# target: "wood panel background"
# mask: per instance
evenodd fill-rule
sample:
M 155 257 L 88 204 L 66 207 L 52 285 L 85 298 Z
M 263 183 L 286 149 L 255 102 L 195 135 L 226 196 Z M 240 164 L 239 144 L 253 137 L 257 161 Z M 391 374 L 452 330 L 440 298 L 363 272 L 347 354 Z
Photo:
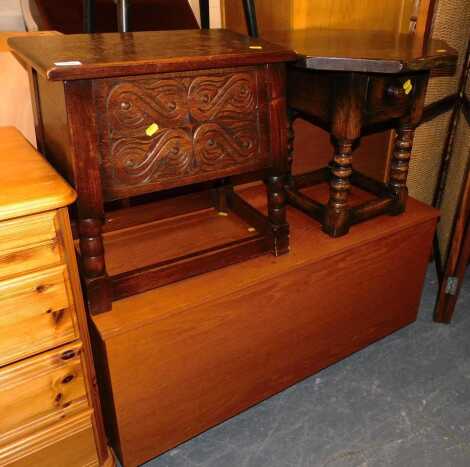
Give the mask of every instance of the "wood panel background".
M 309 27 L 339 29 L 366 29 L 399 31 L 405 33 L 415 29 L 417 34 L 424 34 L 430 4 L 432 0 L 399 0 L 387 1 L 365 0 L 256 0 L 258 21 L 261 35 L 268 30 L 304 29 Z M 332 157 L 333 151 L 328 134 L 319 128 L 298 119 L 294 127 L 296 132 L 294 173 L 299 173 L 320 168 L 326 165 Z M 362 138 L 359 146 L 354 153 L 354 168 L 378 180 L 386 181 L 388 177 L 388 165 L 391 154 L 393 132 L 386 131 Z M 222 0 L 222 26 L 238 32 L 246 33 L 246 28 L 241 0 Z
M 386 30 L 408 32 L 410 28 L 410 19 L 415 17 L 424 18 L 430 0 L 401 0 L 387 1 L 365 0 L 256 0 L 257 14 L 261 33 L 266 30 L 316 28 Z M 246 32 L 243 13 L 242 1 L 222 0 L 222 20 L 224 27 L 241 32 Z

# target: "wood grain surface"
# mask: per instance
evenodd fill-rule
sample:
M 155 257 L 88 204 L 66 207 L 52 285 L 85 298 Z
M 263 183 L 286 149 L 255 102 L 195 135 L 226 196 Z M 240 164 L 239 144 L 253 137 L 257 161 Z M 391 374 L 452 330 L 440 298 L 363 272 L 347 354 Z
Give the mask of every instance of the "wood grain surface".
M 292 244 L 292 253 L 278 258 L 262 257 L 115 302 L 112 311 L 93 317 L 98 364 L 106 402 L 108 427 L 113 446 L 126 466 L 137 465 L 222 421 L 307 376 L 407 324 L 415 320 L 436 221 L 436 211 L 410 199 L 408 211 L 397 219 L 384 216 L 354 227 L 348 236 L 333 240 L 321 232 L 319 225 L 296 210 L 289 210 Z M 264 196 L 255 188 L 250 200 L 262 207 Z
M 0 333 L 2 337 L 0 341 L 0 366 L 72 341 L 78 338 L 78 330 L 76 326 L 76 318 L 72 300 L 67 289 L 68 277 L 64 266 L 59 266 L 54 268 L 41 271 L 0 282 Z
M 267 40 L 293 50 L 299 55 L 298 65 L 315 70 L 371 72 L 380 73 L 399 73 L 405 71 L 412 71 L 425 70 L 442 66 L 449 67 L 456 64 L 457 58 L 457 51 L 441 40 L 427 40 L 412 34 L 400 34 L 395 32 L 316 29 L 303 29 L 292 31 L 268 31 L 262 36 Z
M 374 0 L 256 0 L 255 3 L 260 32 L 262 37 L 265 31 L 285 29 L 294 29 L 317 28 L 392 31 L 409 32 L 412 25 L 416 20 L 418 30 L 421 31 L 426 23 L 426 16 L 429 5 L 429 0 L 423 0 L 419 2 L 420 11 L 416 19 L 416 0 L 410 0 L 378 1 Z M 231 30 L 243 33 L 247 32 L 241 1 L 222 0 L 223 26 Z
M 295 59 L 295 53 L 283 47 L 260 40 L 254 40 L 239 34 L 223 30 L 187 30 L 185 31 L 161 31 L 119 34 L 115 33 L 91 35 L 71 35 L 43 38 L 29 38 L 23 37 L 9 39 L 8 43 L 15 53 L 36 69 L 41 74 L 53 80 L 89 79 L 102 77 L 149 74 L 170 71 L 183 71 L 236 66 L 240 64 L 269 63 L 283 62 Z M 56 62 L 80 61 L 81 65 L 57 66 Z
M 75 192 L 37 152 L 24 138 L 19 131 L 12 127 L 2 127 L 0 131 L 2 158 L 12 153 L 16 156 L 9 158 L 8 170 L 2 170 L 0 174 L 0 221 L 54 209 L 71 204 L 75 199 Z M 34 185 L 34 190 L 30 188 Z
M 90 411 L 85 411 L 72 418 L 60 421 L 56 424 L 41 431 L 24 437 L 8 447 L 8 449 L 0 451 L 0 464 L 12 467 L 51 467 L 51 459 L 57 466 L 78 467 L 96 467 L 101 465 L 96 452 Z M 109 467 L 114 466 L 114 462 L 105 466 Z

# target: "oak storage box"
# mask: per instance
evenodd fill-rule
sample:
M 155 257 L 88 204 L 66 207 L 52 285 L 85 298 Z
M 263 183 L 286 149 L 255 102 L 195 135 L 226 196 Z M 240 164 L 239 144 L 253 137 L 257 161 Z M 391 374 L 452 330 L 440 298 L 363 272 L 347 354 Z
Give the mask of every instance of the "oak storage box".
M 322 232 L 319 224 L 295 209 L 288 208 L 292 248 L 290 254 L 276 258 L 266 255 L 215 271 L 114 302 L 112 311 L 92 317 L 97 362 L 111 443 L 125 467 L 138 465 L 213 426 L 380 338 L 415 321 L 438 212 L 411 199 L 406 213 L 397 217 L 383 216 L 353 227 L 347 236 L 332 240 Z M 241 194 L 262 210 L 266 196 L 261 187 Z M 317 185 L 306 193 L 322 202 L 328 197 L 328 187 Z M 352 199 L 359 203 L 367 199 L 353 190 Z
M 270 251 L 275 255 L 287 253 L 289 237 L 285 214 L 284 178 L 287 168 L 287 130 L 285 96 L 285 62 L 296 58 L 294 53 L 282 47 L 223 30 L 190 30 L 112 34 L 78 35 L 9 39 L 10 48 L 30 67 L 37 120 L 38 147 L 76 189 L 78 196 L 76 215 L 82 275 L 90 313 L 109 311 L 115 300 Z M 245 204 L 231 189 L 230 176 L 253 174 L 267 181 L 269 209 L 266 217 Z M 169 190 L 180 190 L 164 200 L 155 196 Z M 199 192 L 181 193 L 181 189 L 196 185 Z M 177 242 L 168 237 L 186 234 L 185 240 Z M 167 254 L 175 243 L 181 247 L 172 255 Z M 193 211 L 202 213 L 195 222 Z M 227 232 L 221 238 L 216 232 Z

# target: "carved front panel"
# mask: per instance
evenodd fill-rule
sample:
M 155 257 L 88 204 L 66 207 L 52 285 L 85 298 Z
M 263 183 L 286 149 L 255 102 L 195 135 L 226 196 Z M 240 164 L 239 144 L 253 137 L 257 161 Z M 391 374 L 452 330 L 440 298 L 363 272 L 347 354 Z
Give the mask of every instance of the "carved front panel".
M 104 80 L 97 89 L 97 103 L 101 137 L 103 185 L 106 199 L 112 199 L 216 178 L 262 168 L 268 164 L 267 119 L 264 93 L 259 92 L 257 71 L 205 73 L 203 77 L 195 73 L 183 73 L 169 76 L 120 80 Z

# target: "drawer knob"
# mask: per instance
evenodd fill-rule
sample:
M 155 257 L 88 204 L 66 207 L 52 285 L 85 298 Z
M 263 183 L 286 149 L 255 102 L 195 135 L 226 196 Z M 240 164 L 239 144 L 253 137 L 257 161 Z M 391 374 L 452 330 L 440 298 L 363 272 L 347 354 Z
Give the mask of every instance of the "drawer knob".
M 120 106 L 122 110 L 125 110 L 126 111 L 130 109 L 130 103 L 123 101 L 125 102 L 121 102 Z
M 67 384 L 71 382 L 74 378 L 74 375 L 72 374 L 70 374 L 66 376 L 62 379 L 62 384 Z
M 386 90 L 387 95 L 392 98 L 399 99 L 404 99 L 410 94 L 413 89 L 413 85 L 411 80 L 407 79 L 404 83 L 394 83 L 389 85 Z
M 386 92 L 389 97 L 397 99 L 403 99 L 406 95 L 405 96 L 405 91 L 401 85 L 393 84 L 389 86 L 388 85 Z
M 62 359 L 64 360 L 68 360 L 75 357 L 76 354 L 75 351 L 71 350 L 66 350 L 68 351 L 63 352 L 61 356 Z
M 36 292 L 38 293 L 42 293 L 46 291 L 49 287 L 46 285 L 38 285 L 36 288 Z
M 55 323 L 55 324 L 59 324 L 59 323 L 62 319 L 64 315 L 64 309 L 59 309 L 61 310 L 57 310 L 52 313 L 52 317 Z

